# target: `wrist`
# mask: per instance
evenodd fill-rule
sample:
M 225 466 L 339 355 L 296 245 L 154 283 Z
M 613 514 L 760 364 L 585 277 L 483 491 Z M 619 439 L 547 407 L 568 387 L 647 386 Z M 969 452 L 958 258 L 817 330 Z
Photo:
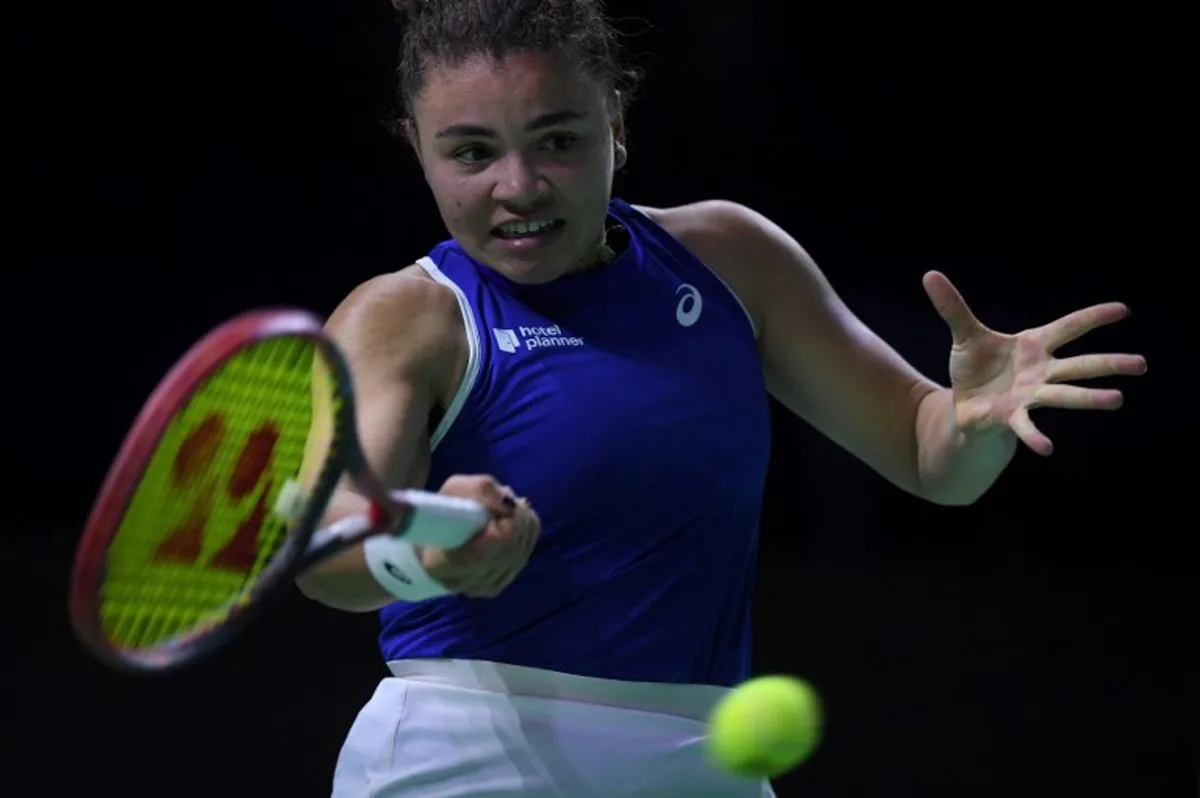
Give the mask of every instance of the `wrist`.
M 965 425 L 956 422 L 955 430 L 960 439 L 959 444 L 966 446 L 985 445 L 991 443 L 1000 442 L 1008 438 L 1015 438 L 1009 426 L 1005 423 L 988 422 Z
M 423 548 L 389 535 L 377 535 L 364 540 L 363 553 L 368 569 L 378 584 L 389 594 L 402 601 L 413 603 L 448 595 L 452 592 L 426 570 L 422 555 Z
M 917 431 L 920 495 L 938 504 L 959 505 L 972 503 L 987 490 L 1007 465 L 1015 451 L 1016 437 L 1006 425 L 973 418 L 950 389 L 943 388 L 929 393 L 919 405 Z

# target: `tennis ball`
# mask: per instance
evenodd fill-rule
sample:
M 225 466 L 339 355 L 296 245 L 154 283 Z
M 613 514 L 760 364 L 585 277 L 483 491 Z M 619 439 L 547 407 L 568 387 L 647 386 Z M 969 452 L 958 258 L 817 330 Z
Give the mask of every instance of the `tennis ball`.
M 724 696 L 714 708 L 710 716 L 709 753 L 720 767 L 736 775 L 757 778 L 771 778 L 793 768 L 809 756 L 819 741 L 822 718 L 820 700 L 815 690 L 805 681 L 787 676 L 776 675 L 756 678 L 745 682 Z

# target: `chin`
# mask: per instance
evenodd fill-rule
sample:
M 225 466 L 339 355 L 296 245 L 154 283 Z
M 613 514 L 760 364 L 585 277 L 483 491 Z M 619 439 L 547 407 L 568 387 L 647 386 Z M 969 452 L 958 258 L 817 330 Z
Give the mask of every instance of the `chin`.
M 498 252 L 493 248 L 485 248 L 486 257 L 478 259 L 483 263 L 514 282 L 530 284 L 546 283 L 554 280 L 569 272 L 580 259 L 578 254 L 564 256 L 563 252 L 570 252 L 572 248 L 561 246 L 553 246 L 524 253 Z
M 539 259 L 516 259 L 508 258 L 493 258 L 484 263 L 513 282 L 529 284 L 537 284 L 549 282 L 561 276 L 566 271 L 559 260 L 547 261 Z

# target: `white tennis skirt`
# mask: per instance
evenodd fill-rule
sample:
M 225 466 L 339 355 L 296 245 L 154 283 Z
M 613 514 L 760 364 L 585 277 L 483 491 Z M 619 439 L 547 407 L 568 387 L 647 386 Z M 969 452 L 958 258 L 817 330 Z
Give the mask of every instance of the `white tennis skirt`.
M 352 725 L 335 768 L 332 798 L 547 798 L 551 797 L 596 798 L 644 796 L 648 798 L 764 798 L 774 796 L 768 781 L 735 778 L 717 769 L 706 756 L 708 712 L 727 689 L 714 686 L 627 682 L 576 676 L 532 668 L 469 660 L 407 660 L 388 663 L 394 677 L 384 679 Z

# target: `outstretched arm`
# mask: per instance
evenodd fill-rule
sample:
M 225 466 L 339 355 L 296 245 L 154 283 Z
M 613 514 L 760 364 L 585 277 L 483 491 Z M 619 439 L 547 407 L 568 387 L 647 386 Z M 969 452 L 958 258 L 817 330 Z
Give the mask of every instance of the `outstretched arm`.
M 921 374 L 850 311 L 805 250 L 786 232 L 760 214 L 734 203 L 715 200 L 659 213 L 665 225 L 730 284 L 756 319 L 764 370 L 770 392 L 788 408 L 900 488 L 931 501 L 948 505 L 970 504 L 986 492 L 1010 461 L 1018 438 L 1045 454 L 1048 444 L 1028 419 L 1027 409 L 1036 406 L 1113 409 L 1120 404 L 1120 393 L 1052 383 L 1144 371 L 1145 361 L 1133 355 L 1100 355 L 1057 361 L 1050 356 L 1053 349 L 1096 326 L 1123 318 L 1124 307 L 1113 303 L 1084 310 L 1038 329 L 1008 337 L 987 329 L 975 319 L 949 282 L 936 272 L 926 275 L 925 286 L 935 307 L 950 326 L 955 342 L 951 359 L 951 387 L 943 387 Z

